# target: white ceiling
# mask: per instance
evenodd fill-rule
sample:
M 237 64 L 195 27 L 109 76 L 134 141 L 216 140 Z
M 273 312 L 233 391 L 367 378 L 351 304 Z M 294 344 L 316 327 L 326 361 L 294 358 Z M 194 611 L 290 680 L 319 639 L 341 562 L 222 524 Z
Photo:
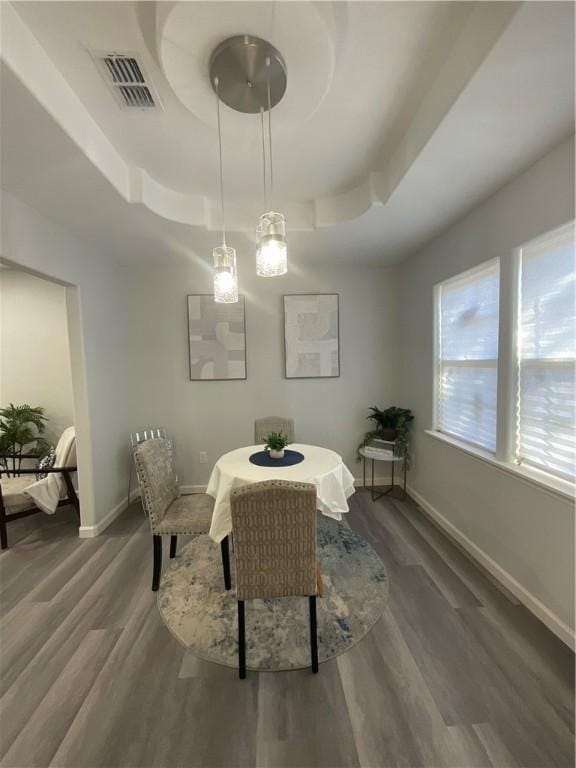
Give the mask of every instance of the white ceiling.
M 18 12 L 128 164 L 146 169 L 159 182 L 180 192 L 216 197 L 216 104 L 208 76 L 208 63 L 212 49 L 226 37 L 245 32 L 269 39 L 281 52 L 288 66 L 287 94 L 273 112 L 274 152 L 278 200 L 306 201 L 349 188 L 372 168 L 379 148 L 407 126 L 395 125 L 400 118 L 409 119 L 402 108 L 407 97 L 422 92 L 422 82 L 430 83 L 438 66 L 438 46 L 448 44 L 470 9 L 459 3 L 372 3 L 328 4 L 304 2 L 191 2 L 159 4 L 160 18 L 141 18 L 156 8 L 156 3 L 96 2 L 27 2 L 16 5 Z M 227 190 L 231 198 L 261 197 L 261 147 L 259 115 L 243 115 L 223 105 L 223 124 Z M 93 62 L 90 51 L 137 51 L 159 92 L 165 111 L 151 114 L 127 113 L 118 108 Z M 159 42 L 146 46 L 145 30 L 153 24 Z M 291 172 L 297 158 L 299 172 Z
M 211 49 L 223 39 L 238 32 L 269 38 L 285 56 L 288 72 L 287 95 L 273 112 L 276 199 L 288 214 L 290 248 L 303 257 L 387 263 L 413 250 L 573 131 L 574 9 L 572 3 L 444 3 L 428 2 L 274 3 L 222 3 L 16 2 L 3 43 L 2 114 L 2 186 L 54 219 L 103 245 L 122 260 L 156 260 L 193 252 L 206 259 L 215 243 L 214 228 L 218 225 L 215 106 L 206 71 Z M 251 231 L 262 206 L 259 118 L 223 109 L 226 186 L 238 248 L 250 251 Z M 137 52 L 160 95 L 164 110 L 153 113 L 120 111 L 96 68 L 90 52 L 111 50 Z

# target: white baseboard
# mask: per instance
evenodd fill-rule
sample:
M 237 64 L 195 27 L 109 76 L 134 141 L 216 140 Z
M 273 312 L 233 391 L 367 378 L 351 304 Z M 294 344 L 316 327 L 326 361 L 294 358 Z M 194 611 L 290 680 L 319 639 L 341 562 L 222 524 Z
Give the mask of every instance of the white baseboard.
M 92 538 L 99 535 L 123 512 L 127 509 L 129 505 L 127 496 L 114 506 L 103 519 L 96 524 L 87 526 L 81 525 L 79 529 L 79 538 Z M 138 488 L 130 492 L 130 503 L 141 497 Z
M 110 511 L 103 519 L 94 525 L 81 525 L 79 529 L 79 538 L 90 538 L 98 536 L 102 532 L 128 507 L 127 497 L 110 510 Z
M 477 561 L 496 579 L 556 635 L 567 645 L 574 650 L 576 645 L 576 633 L 552 611 L 479 547 L 434 507 L 409 484 L 407 491 L 422 509 L 447 535 L 458 543 L 471 557 Z

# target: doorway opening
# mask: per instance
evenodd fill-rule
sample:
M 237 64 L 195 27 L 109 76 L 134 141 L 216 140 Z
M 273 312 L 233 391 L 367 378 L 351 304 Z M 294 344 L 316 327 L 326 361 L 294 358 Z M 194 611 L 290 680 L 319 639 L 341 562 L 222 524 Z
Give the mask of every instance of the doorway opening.
M 0 465 L 2 485 L 0 504 L 0 537 L 3 550 L 23 542 L 77 536 L 83 517 L 83 501 L 86 497 L 82 444 L 86 439 L 87 416 L 83 354 L 77 288 L 37 273 L 33 273 L 3 260 L 0 265 Z

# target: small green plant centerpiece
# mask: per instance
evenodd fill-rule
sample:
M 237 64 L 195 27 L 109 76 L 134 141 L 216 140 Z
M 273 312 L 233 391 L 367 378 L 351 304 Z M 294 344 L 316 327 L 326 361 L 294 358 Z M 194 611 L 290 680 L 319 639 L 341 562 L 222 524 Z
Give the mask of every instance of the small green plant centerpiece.
M 16 406 L 11 403 L 7 407 L 0 409 L 0 466 L 9 474 L 17 475 L 21 467 L 23 458 L 39 458 L 46 454 L 50 446 L 43 436 L 45 429 L 46 416 L 42 407 L 32 407 L 25 404 Z
M 271 432 L 267 435 L 266 442 L 266 449 L 269 453 L 271 459 L 280 459 L 284 457 L 284 450 L 289 442 L 288 438 L 281 430 L 279 433 Z
M 394 447 L 396 455 L 404 457 L 409 463 L 409 429 L 414 417 L 410 409 L 406 409 L 393 406 L 382 410 L 373 406 L 368 409 L 372 412 L 366 417 L 375 423 L 375 428 L 365 433 L 364 438 L 358 447 L 358 451 L 374 440 L 383 440 L 396 443 Z M 358 453 L 358 461 L 362 454 Z

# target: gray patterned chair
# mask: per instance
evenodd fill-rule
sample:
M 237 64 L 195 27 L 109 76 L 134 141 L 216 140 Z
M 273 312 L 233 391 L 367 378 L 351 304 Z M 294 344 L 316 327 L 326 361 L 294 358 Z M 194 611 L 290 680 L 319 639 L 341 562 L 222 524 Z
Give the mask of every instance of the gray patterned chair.
M 129 505 L 131 500 L 132 482 L 134 459 L 134 447 L 138 444 L 154 438 L 161 438 L 168 439 L 166 431 L 164 427 L 147 427 L 130 433 L 130 442 L 131 446 L 130 455 L 130 463 L 127 498 Z
M 239 675 L 242 679 L 246 677 L 245 624 L 244 600 L 306 595 L 309 599 L 311 664 L 314 673 L 318 672 L 318 660 L 316 606 L 316 594 L 322 594 L 319 568 L 316 559 L 316 489 L 313 484 L 274 480 L 270 480 L 241 487 L 233 490 L 230 497 L 233 528 L 238 612 Z
M 267 437 L 271 432 L 282 433 L 287 436 L 289 443 L 294 443 L 294 420 L 290 418 L 271 416 L 261 418 L 255 420 L 255 444 L 261 443 L 266 441 Z
M 178 535 L 198 536 L 209 532 L 214 502 L 212 498 L 206 494 L 180 495 L 173 463 L 170 441 L 164 438 L 153 438 L 134 446 L 134 456 L 144 511 L 148 516 L 153 537 L 153 552 L 154 556 L 152 590 L 157 591 L 159 587 L 162 562 L 162 536 L 170 535 L 170 558 L 175 557 L 176 553 Z M 223 557 L 225 587 L 230 589 L 230 576 L 227 567 L 228 559 Z

